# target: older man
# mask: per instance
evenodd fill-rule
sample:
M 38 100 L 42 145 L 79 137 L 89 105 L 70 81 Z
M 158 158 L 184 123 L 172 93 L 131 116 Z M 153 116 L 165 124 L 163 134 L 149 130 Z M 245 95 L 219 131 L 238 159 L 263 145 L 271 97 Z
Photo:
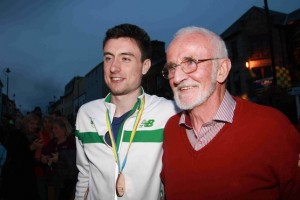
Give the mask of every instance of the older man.
M 169 80 L 176 102 L 183 112 L 172 117 L 166 124 L 164 139 L 163 169 L 161 175 L 165 187 L 166 199 L 171 200 L 177 199 L 200 200 L 217 200 L 266 199 L 270 200 L 281 199 L 300 199 L 299 183 L 299 167 L 300 139 L 299 134 L 286 116 L 273 108 L 263 106 L 231 96 L 226 89 L 226 79 L 231 69 L 231 65 L 224 42 L 218 35 L 206 29 L 197 27 L 187 27 L 178 31 L 169 46 L 167 52 L 167 63 L 163 70 L 163 76 Z

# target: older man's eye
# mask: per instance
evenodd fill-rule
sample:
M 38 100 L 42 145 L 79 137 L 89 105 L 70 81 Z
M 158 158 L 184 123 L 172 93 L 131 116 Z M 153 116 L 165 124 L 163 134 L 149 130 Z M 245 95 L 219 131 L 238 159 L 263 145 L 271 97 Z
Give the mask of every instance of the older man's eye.
M 189 66 L 194 64 L 197 62 L 193 59 L 187 59 L 182 62 L 182 63 Z
M 170 71 L 174 70 L 176 67 L 176 65 L 168 65 L 166 68 Z

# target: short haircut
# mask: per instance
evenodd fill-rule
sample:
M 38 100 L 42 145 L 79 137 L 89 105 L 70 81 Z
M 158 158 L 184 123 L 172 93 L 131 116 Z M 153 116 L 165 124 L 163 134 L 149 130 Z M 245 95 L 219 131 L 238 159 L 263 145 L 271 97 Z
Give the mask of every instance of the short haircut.
M 141 54 L 141 60 L 142 62 L 147 59 L 150 59 L 152 50 L 151 45 L 151 41 L 149 36 L 146 32 L 146 31 L 139 27 L 135 25 L 129 24 L 121 24 L 107 30 L 105 37 L 103 41 L 103 49 L 108 40 L 113 39 L 117 39 L 123 37 L 125 37 L 133 39 L 137 44 L 140 50 Z
M 220 36 L 213 32 L 205 28 L 201 27 L 192 26 L 188 26 L 177 31 L 174 36 L 174 39 L 183 35 L 193 33 L 198 34 L 196 33 L 203 35 L 208 38 L 212 47 L 215 47 L 215 51 L 214 53 L 216 57 L 220 57 L 227 58 L 228 56 L 228 52 L 224 41 Z

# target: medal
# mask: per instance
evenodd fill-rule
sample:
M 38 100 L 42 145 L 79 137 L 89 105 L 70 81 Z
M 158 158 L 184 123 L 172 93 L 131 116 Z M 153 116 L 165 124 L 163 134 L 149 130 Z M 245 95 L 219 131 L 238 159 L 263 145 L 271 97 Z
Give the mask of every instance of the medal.
M 118 196 L 118 197 L 122 197 L 124 195 L 125 191 L 125 178 L 123 174 L 121 173 L 120 172 L 116 181 L 116 192 Z

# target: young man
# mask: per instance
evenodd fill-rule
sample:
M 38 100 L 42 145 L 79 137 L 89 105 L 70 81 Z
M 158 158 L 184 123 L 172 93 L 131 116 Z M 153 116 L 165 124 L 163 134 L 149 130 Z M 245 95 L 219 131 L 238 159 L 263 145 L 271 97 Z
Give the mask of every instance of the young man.
M 195 27 L 189 27 L 179 30 L 170 44 L 167 51 L 167 63 L 163 70 L 164 77 L 168 78 L 177 104 L 184 111 L 180 114 L 175 115 L 167 122 L 164 133 L 163 156 L 163 169 L 161 175 L 165 187 L 166 199 L 171 200 L 177 199 L 200 200 L 207 200 L 266 199 L 270 200 L 281 199 L 300 199 L 299 179 L 300 173 L 299 163 L 300 145 L 300 135 L 286 117 L 278 111 L 270 107 L 261 106 L 239 98 L 232 97 L 226 89 L 225 83 L 231 67 L 224 41 L 217 35 L 206 29 Z
M 177 112 L 173 102 L 157 96 L 151 96 L 145 93 L 141 86 L 142 76 L 147 73 L 151 65 L 151 42 L 147 33 L 142 29 L 134 25 L 128 24 L 122 24 L 112 28 L 107 31 L 103 43 L 104 61 L 104 79 L 111 92 L 103 99 L 96 100 L 83 105 L 79 110 L 76 122 L 77 162 L 77 166 L 79 170 L 78 181 L 76 188 L 76 199 L 101 200 L 111 200 L 120 197 L 125 200 L 154 200 L 160 198 L 160 178 L 163 134 L 163 129 L 167 120 Z

